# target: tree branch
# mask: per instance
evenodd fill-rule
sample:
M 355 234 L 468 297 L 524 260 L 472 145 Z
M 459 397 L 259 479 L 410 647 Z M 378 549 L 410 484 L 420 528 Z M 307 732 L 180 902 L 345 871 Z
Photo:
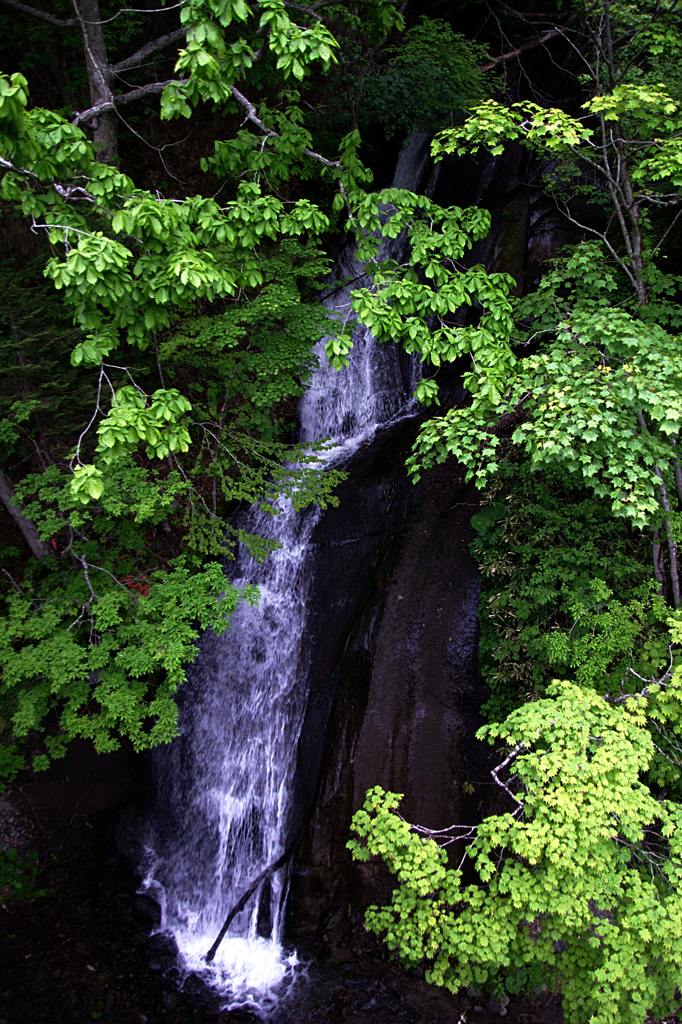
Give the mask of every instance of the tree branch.
M 5 506 L 8 512 L 19 528 L 30 548 L 35 558 L 41 559 L 50 554 L 50 549 L 48 544 L 40 539 L 37 527 L 34 522 L 23 515 L 21 510 L 21 506 L 14 503 L 14 494 L 10 482 L 4 473 L 0 470 L 0 499 Z
M 590 233 L 601 239 L 608 250 L 629 279 L 636 293 L 637 291 L 637 281 L 634 275 L 628 266 L 627 262 L 619 256 L 616 250 L 605 234 L 579 221 L 570 214 L 569 209 L 565 201 L 559 200 L 556 196 L 552 196 L 556 206 L 560 213 L 571 223 L 585 231 Z
M 15 172 L 29 178 L 38 184 L 42 184 L 41 180 L 38 175 L 31 171 L 30 170 L 16 167 L 12 162 L 0 156 L 0 168 L 9 171 Z
M 573 50 L 576 55 L 584 64 L 588 72 L 594 81 L 596 81 L 593 68 L 579 47 L 570 37 L 565 30 L 570 28 L 575 18 L 575 14 L 571 15 L 566 21 L 565 25 L 559 23 L 558 18 L 545 12 L 544 14 L 539 13 L 529 16 L 523 14 L 503 4 L 502 7 L 509 13 L 519 18 L 524 22 L 531 25 L 537 22 L 548 24 L 549 23 L 552 27 L 564 40 Z
M 103 113 L 107 111 L 114 110 L 120 105 L 131 103 L 147 95 L 162 93 L 166 87 L 173 84 L 185 84 L 185 80 L 172 79 L 162 82 L 149 83 L 119 96 L 115 96 L 110 100 L 104 100 L 98 103 L 84 111 L 75 114 L 72 123 L 78 125 L 86 123 Z
M 660 593 L 664 593 L 665 580 L 662 565 L 662 546 L 660 542 L 660 537 L 658 529 L 653 529 L 653 548 L 652 552 L 653 558 L 653 567 L 654 575 L 661 588 Z
M 186 28 L 181 28 L 151 41 L 127 58 L 110 67 L 111 74 L 116 74 L 137 67 L 148 57 L 156 53 L 177 42 L 183 41 L 186 36 Z
M 53 180 L 42 180 L 33 172 L 25 168 L 17 167 L 10 161 L 0 156 L 0 168 L 21 175 L 41 189 L 52 188 L 63 200 L 68 201 L 75 199 L 84 200 L 94 204 L 105 210 L 98 202 L 97 198 L 84 187 L 79 185 L 65 185 Z M 57 224 L 38 224 L 33 216 L 31 230 L 35 233 L 35 228 L 42 228 L 47 230 L 60 229 L 73 232 L 77 234 L 89 234 L 73 226 Z
M 677 548 L 674 537 L 670 518 L 671 510 L 663 475 L 659 465 L 655 463 L 654 470 L 659 479 L 658 488 L 662 506 L 665 512 L 664 521 L 668 544 L 670 564 L 670 572 L 673 595 L 673 601 L 676 609 L 680 604 L 681 598 L 680 582 L 677 553 Z M 640 410 L 636 415 L 638 422 L 643 433 L 648 436 L 650 433 L 643 414 Z
M 103 100 L 84 111 L 75 113 L 72 123 L 76 125 L 85 124 L 105 112 L 115 109 L 119 106 L 133 102 L 147 95 L 162 93 L 168 85 L 186 85 L 186 79 L 172 79 L 162 82 L 149 83 L 127 93 Z M 258 117 L 255 106 L 233 85 L 231 91 L 233 98 L 246 110 L 246 119 L 252 123 L 265 133 L 266 137 L 280 139 L 280 134 L 270 128 Z M 144 47 L 130 58 L 112 67 L 110 71 L 115 72 L 129 66 L 127 62 L 145 52 L 146 55 L 154 51 L 149 48 L 163 41 L 163 45 L 170 45 L 174 38 L 178 39 L 178 33 L 172 33 L 165 37 L 161 37 Z M 317 152 L 303 147 L 302 153 L 331 169 L 338 169 L 341 165 L 340 160 L 332 161 Z
M 512 750 L 504 761 L 491 770 L 491 774 L 496 784 L 505 791 L 518 806 L 512 814 L 515 815 L 524 808 L 524 801 L 518 798 L 511 790 L 508 783 L 505 783 L 500 780 L 498 773 L 509 765 L 519 753 L 526 745 L 525 741 L 520 741 Z
M 675 453 L 674 461 L 676 486 L 680 503 L 682 506 L 682 469 L 677 454 L 677 442 L 675 438 L 670 438 L 670 443 L 673 445 Z
M 658 465 L 655 465 L 655 471 L 659 479 L 659 491 L 661 498 L 661 502 L 665 511 L 668 515 L 665 518 L 665 526 L 669 550 L 670 566 L 670 570 L 673 594 L 673 601 L 676 609 L 680 604 L 681 598 L 677 551 L 670 519 L 671 510 L 664 481 L 663 475 Z
M 4 4 L 22 12 L 44 20 L 58 27 L 72 27 L 78 25 L 78 20 L 74 18 L 66 19 L 60 19 L 16 0 L 0 0 Z
M 325 4 L 317 5 L 313 5 L 313 7 L 308 7 L 301 3 L 295 2 L 295 0 L 283 0 L 284 6 L 291 8 L 309 16 L 318 22 L 322 22 L 322 18 L 315 13 L 315 7 L 322 6 L 326 6 Z
M 547 31 L 540 36 L 523 44 L 514 50 L 498 56 L 487 63 L 480 66 L 480 71 L 487 71 L 500 64 L 506 63 L 518 57 L 524 53 L 546 42 L 553 37 L 564 34 L 560 28 L 554 28 Z
M 231 91 L 233 96 L 244 108 L 247 112 L 246 119 L 250 121 L 258 127 L 265 133 L 267 137 L 276 138 L 282 138 L 279 134 L 272 129 L 268 128 L 262 120 L 257 115 L 255 106 L 233 85 Z M 320 154 L 307 148 L 303 148 L 302 153 L 316 160 L 329 168 L 339 168 L 341 165 L 339 160 L 335 161 L 331 161 Z
M 663 234 L 654 245 L 654 249 L 660 249 L 664 242 L 682 214 L 682 208 L 679 209 L 671 223 Z

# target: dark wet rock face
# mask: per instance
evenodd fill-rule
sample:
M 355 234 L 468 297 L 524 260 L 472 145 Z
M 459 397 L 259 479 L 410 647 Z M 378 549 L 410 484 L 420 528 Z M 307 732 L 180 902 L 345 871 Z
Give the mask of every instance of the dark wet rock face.
M 300 742 L 296 805 L 301 816 L 312 807 L 312 817 L 294 869 L 289 900 L 288 925 L 294 935 L 315 930 L 332 904 L 343 901 L 367 905 L 387 883 L 377 866 L 353 865 L 345 848 L 352 814 L 363 802 L 366 790 L 376 785 L 406 794 L 402 809 L 407 818 L 433 828 L 442 828 L 475 813 L 463 784 L 482 781 L 486 769 L 473 734 L 480 724 L 476 658 L 478 589 L 476 567 L 468 549 L 472 534 L 469 520 L 480 504 L 475 491 L 463 482 L 462 469 L 451 463 L 428 475 L 415 487 L 407 477 L 404 462 L 418 427 L 415 420 L 385 429 L 351 462 L 349 479 L 339 492 L 340 506 L 323 517 L 314 534 L 315 568 L 307 631 L 307 653 L 311 668 L 311 698 Z

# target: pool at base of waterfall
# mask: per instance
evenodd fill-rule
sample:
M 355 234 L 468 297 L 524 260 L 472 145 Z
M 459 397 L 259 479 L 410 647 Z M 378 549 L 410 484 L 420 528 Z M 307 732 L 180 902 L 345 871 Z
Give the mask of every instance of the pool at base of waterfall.
M 185 936 L 176 934 L 180 958 L 185 969 L 212 989 L 220 998 L 223 1008 L 228 1010 L 245 1009 L 265 1020 L 290 991 L 295 981 L 305 969 L 294 950 L 285 948 L 276 941 L 259 937 L 245 938 L 228 936 L 221 943 L 211 964 L 207 965 L 205 957 L 213 937 L 207 936 L 198 937 L 194 934 Z

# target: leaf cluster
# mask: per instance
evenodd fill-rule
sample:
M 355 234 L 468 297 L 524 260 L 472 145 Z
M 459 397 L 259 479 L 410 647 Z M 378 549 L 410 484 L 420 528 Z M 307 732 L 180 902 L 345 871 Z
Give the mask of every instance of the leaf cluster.
M 481 680 L 492 690 L 485 709 L 491 720 L 501 720 L 521 703 L 543 696 L 552 678 L 574 669 L 573 680 L 603 693 L 617 690 L 630 667 L 647 677 L 663 670 L 668 658 L 668 607 L 658 598 L 652 598 L 649 544 L 639 531 L 627 530 L 610 512 L 608 503 L 573 485 L 571 479 L 559 469 L 540 474 L 531 472 L 528 462 L 511 453 L 503 463 L 499 481 L 488 494 L 489 501 L 472 520 L 477 535 L 471 549 L 481 568 L 481 636 L 479 652 Z M 633 676 L 629 689 L 639 685 Z
M 648 1012 L 666 1017 L 676 1005 L 682 925 L 679 891 L 681 815 L 677 803 L 656 800 L 639 778 L 651 761 L 653 747 L 641 701 L 614 707 L 593 692 L 567 682 L 555 682 L 545 698 L 515 710 L 504 723 L 481 730 L 493 742 L 500 738 L 510 752 L 498 773 L 512 764 L 513 777 L 503 783 L 513 795 L 515 810 L 484 820 L 467 850 L 481 882 L 463 887 L 461 870 L 448 869 L 445 853 L 433 839 L 425 841 L 395 812 L 400 797 L 373 789 L 352 823 L 357 838 L 349 844 L 357 859 L 379 854 L 400 881 L 389 907 L 369 909 L 367 925 L 410 961 L 427 961 L 427 978 L 456 992 L 464 986 L 482 987 L 498 974 L 540 963 L 561 977 L 564 1013 L 573 1024 L 589 1019 L 597 1024 L 644 1021 Z
M 612 514 L 638 526 L 661 524 L 660 473 L 670 482 L 674 479 L 676 452 L 674 445 L 682 418 L 682 381 L 679 376 L 681 341 L 656 324 L 632 316 L 624 310 L 593 307 L 591 312 L 578 306 L 564 322 L 553 322 L 557 334 L 539 345 L 538 351 L 517 364 L 516 371 L 500 390 L 487 392 L 487 403 L 478 397 L 470 407 L 458 408 L 428 422 L 422 430 L 408 465 L 416 480 L 423 469 L 453 454 L 467 467 L 467 475 L 483 488 L 500 467 L 495 456 L 501 440 L 493 430 L 500 417 L 522 413 L 522 421 L 511 437 L 536 469 L 558 464 L 575 477 L 577 486 L 587 485 L 597 497 L 610 500 Z
M 464 255 L 489 231 L 490 215 L 481 208 L 440 207 L 427 198 L 399 189 L 386 189 L 379 193 L 370 193 L 354 201 L 348 227 L 354 228 L 358 241 L 357 258 L 363 262 L 371 285 L 353 290 L 351 308 L 358 321 L 370 329 L 379 342 L 390 339 L 401 344 L 408 352 L 420 354 L 422 361 L 435 367 L 467 355 L 489 378 L 483 389 L 496 387 L 495 381 L 509 371 L 516 361 L 509 344 L 513 323 L 509 295 L 514 282 L 508 274 L 490 273 L 482 265 L 466 266 Z M 348 327 L 327 343 L 327 354 L 335 367 L 347 366 L 347 355 L 352 345 L 352 332 Z M 390 258 L 390 243 L 405 233 L 409 246 L 407 259 L 402 263 Z M 417 394 L 428 404 L 437 400 L 434 382 L 423 380 Z M 471 308 L 475 313 L 475 323 L 461 325 L 455 315 Z M 475 388 L 479 374 L 469 373 L 463 378 L 466 387 Z
M 288 435 L 292 407 L 304 392 L 316 362 L 311 350 L 330 323 L 315 296 L 329 265 L 315 239 L 330 223 L 306 198 L 289 204 L 248 180 L 226 204 L 199 196 L 176 202 L 138 190 L 116 170 L 99 163 L 84 133 L 49 111 L 30 110 L 23 78 L 0 79 L 0 147 L 8 168 L 2 182 L 4 198 L 47 228 L 52 245 L 64 250 L 47 261 L 46 274 L 64 299 L 53 317 L 54 297 L 40 311 L 40 331 L 25 330 L 30 307 L 7 319 L 6 372 L 1 388 L 7 474 L 25 520 L 32 523 L 51 555 L 37 565 L 22 559 L 6 577 L 1 701 L 15 738 L 32 744 L 40 768 L 75 736 L 90 736 L 98 750 L 110 750 L 126 735 L 137 749 L 170 740 L 176 731 L 175 693 L 195 655 L 197 638 L 204 628 L 225 629 L 237 600 L 257 598 L 254 589 L 236 589 L 225 581 L 221 563 L 240 541 L 259 559 L 267 556 L 277 542 L 232 527 L 225 516 L 244 501 L 278 514 L 282 497 L 300 508 L 311 502 L 330 503 L 340 473 L 321 473 L 320 452 L 324 445 L 291 446 Z M 16 747 L 3 747 L 9 775 L 18 769 Z M 44 735 L 48 717 L 59 722 L 57 738 Z M 59 394 L 66 414 L 49 424 Z M 58 333 L 67 308 L 76 328 Z
M 366 69 L 359 119 L 360 128 L 368 138 L 379 125 L 385 138 L 404 137 L 413 131 L 433 132 L 450 123 L 454 112 L 459 116 L 485 97 L 489 91 L 485 75 L 479 70 L 484 58 L 484 48 L 454 32 L 448 22 L 422 16 L 418 23 L 406 31 L 399 44 L 388 49 L 384 58 Z M 362 50 L 349 39 L 343 41 L 345 72 L 351 81 L 357 81 L 363 64 Z
M 39 872 L 38 854 L 31 849 L 20 855 L 16 848 L 8 847 L 0 849 L 0 895 L 3 899 L 20 900 L 32 899 L 45 895 L 47 890 L 36 887 L 36 878 Z

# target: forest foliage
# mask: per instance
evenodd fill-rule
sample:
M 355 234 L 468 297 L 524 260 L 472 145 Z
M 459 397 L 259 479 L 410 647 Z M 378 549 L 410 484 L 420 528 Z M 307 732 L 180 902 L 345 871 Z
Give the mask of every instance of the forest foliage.
M 239 543 L 255 559 L 267 558 L 274 543 L 234 527 L 233 512 L 246 502 L 278 515 L 281 501 L 330 503 L 340 474 L 321 471 L 320 445 L 295 444 L 295 411 L 316 366 L 315 344 L 326 337 L 326 356 L 342 375 L 352 355 L 354 322 L 420 356 L 424 370 L 416 394 L 429 410 L 407 465 L 414 479 L 453 456 L 483 492 L 473 549 L 481 567 L 481 676 L 489 691 L 484 739 L 500 752 L 492 780 L 500 789 L 499 813 L 439 836 L 400 818 L 398 796 L 374 789 L 354 819 L 354 857 L 381 856 L 398 879 L 391 904 L 368 911 L 367 923 L 405 963 L 425 963 L 429 980 L 449 988 L 517 992 L 540 978 L 561 989 L 569 1022 L 642 1021 L 676 1007 L 682 958 L 680 732 L 682 685 L 679 544 L 682 512 L 680 337 L 682 320 L 675 243 L 682 193 L 682 33 L 674 4 L 587 2 L 564 11 L 503 15 L 519 43 L 514 50 L 456 32 L 457 7 L 420 20 L 389 0 L 310 5 L 279 0 L 187 0 L 166 20 L 137 11 L 125 30 L 98 0 L 21 10 L 7 0 L 4 18 L 27 18 L 42 41 L 60 38 L 79 66 L 53 106 L 31 104 L 28 81 L 36 62 L 0 74 L 0 161 L 4 219 L 21 218 L 45 243 L 3 270 L 0 304 L 0 496 L 14 533 L 2 547 L 0 776 L 10 780 L 26 762 L 43 768 L 79 735 L 107 752 L 126 738 L 139 751 L 177 733 L 176 699 L 203 629 L 226 630 L 237 601 L 258 601 L 257 589 L 232 585 L 223 569 Z M 555 256 L 536 288 L 519 297 L 514 279 L 473 261 L 491 226 L 489 210 L 440 206 L 424 195 L 374 185 L 372 135 L 388 145 L 414 129 L 435 133 L 433 157 L 453 161 L 525 146 L 543 171 L 542 188 L 575 231 L 575 245 Z M 125 158 L 146 123 L 202 122 L 210 110 L 221 130 L 195 163 L 191 188 L 169 173 L 164 194 Z M 560 107 L 515 95 L 503 71 L 524 52 L 550 42 L 581 100 Z M 363 274 L 346 317 L 335 317 L 318 301 L 331 269 L 330 252 L 350 236 Z M 461 366 L 468 401 L 441 409 L 439 367 Z M 404 264 L 390 258 L 382 242 L 404 234 L 411 245 Z M 458 867 L 442 844 L 458 850 Z
M 138 750 L 172 738 L 178 726 L 174 694 L 183 682 L 201 630 L 223 631 L 238 600 L 255 601 L 258 591 L 226 581 L 221 563 L 240 544 L 256 559 L 266 558 L 276 542 L 234 528 L 230 515 L 244 502 L 278 515 L 278 501 L 331 503 L 341 473 L 320 471 L 323 444 L 295 445 L 295 408 L 318 362 L 312 348 L 325 335 L 336 366 L 343 367 L 352 344 L 352 324 L 331 316 L 318 299 L 330 267 L 323 240 L 347 221 L 376 265 L 366 233 L 378 221 L 382 196 L 364 191 L 372 175 L 359 156 L 361 137 L 355 122 L 332 137 L 329 157 L 320 152 L 305 119 L 300 83 L 317 73 L 328 92 L 338 84 L 324 78 L 339 61 L 340 43 L 314 11 L 298 22 L 280 0 L 252 4 L 226 2 L 182 5 L 179 31 L 160 36 L 117 64 L 108 62 L 106 25 L 81 17 L 91 107 L 70 119 L 60 110 L 31 106 L 27 80 L 19 71 L 0 77 L 0 132 L 3 202 L 47 238 L 51 254 L 42 265 L 9 271 L 5 306 L 7 382 L 0 434 L 4 443 L 3 500 L 34 556 L 27 564 L 15 544 L 5 552 L 6 613 L 2 621 L 3 709 L 14 740 L 0 748 L 5 774 L 12 777 L 30 750 L 33 767 L 44 767 L 76 736 L 91 738 L 99 752 L 113 750 L 124 736 Z M 190 118 L 196 105 L 212 103 L 225 115 L 247 112 L 244 124 L 200 161 L 216 193 L 166 197 L 140 187 L 118 166 L 115 115 L 120 105 L 159 93 L 161 119 Z M 407 33 L 407 48 L 391 60 L 405 73 L 423 59 L 429 40 L 446 34 L 432 67 L 456 67 L 472 101 L 482 95 L 476 49 L 437 25 L 422 22 Z M 405 26 L 392 3 L 374 2 L 361 15 L 337 10 L 367 62 L 391 29 Z M 180 41 L 173 79 L 114 96 L 112 76 Z M 448 229 L 460 248 L 469 242 L 453 220 Z M 481 235 L 487 221 L 484 211 L 470 211 Z M 42 272 L 63 301 L 39 283 Z M 407 103 L 405 127 L 418 115 Z M 455 41 L 459 60 L 445 53 Z
M 352 852 L 360 861 L 377 854 L 397 877 L 392 903 L 368 910 L 367 922 L 406 963 L 428 963 L 427 978 L 453 989 L 486 990 L 499 997 L 539 981 L 561 987 L 565 1017 L 576 1024 L 666 1017 L 678 1007 L 682 938 L 679 895 L 680 699 L 681 694 L 679 541 L 682 482 L 678 452 L 680 425 L 680 277 L 665 265 L 665 245 L 674 235 L 681 200 L 679 79 L 673 66 L 682 38 L 674 8 L 595 4 L 575 9 L 580 20 L 570 36 L 585 101 L 579 114 L 531 102 L 483 101 L 468 119 L 435 137 L 433 155 L 500 154 L 510 142 L 528 147 L 545 166 L 544 189 L 577 231 L 577 243 L 555 259 L 535 290 L 520 298 L 493 296 L 473 329 L 493 324 L 483 357 L 470 344 L 471 368 L 465 381 L 473 399 L 425 422 L 408 464 L 414 479 L 449 457 L 457 458 L 488 499 L 472 522 L 477 536 L 472 548 L 482 567 L 480 671 L 491 692 L 487 710 L 493 722 L 478 734 L 499 750 L 493 777 L 509 808 L 474 824 L 434 832 L 399 815 L 399 796 L 374 789 L 353 821 Z M 416 281 L 412 296 L 401 293 L 403 322 L 421 299 L 425 284 Z M 396 305 L 376 291 L 380 320 L 389 325 Z

